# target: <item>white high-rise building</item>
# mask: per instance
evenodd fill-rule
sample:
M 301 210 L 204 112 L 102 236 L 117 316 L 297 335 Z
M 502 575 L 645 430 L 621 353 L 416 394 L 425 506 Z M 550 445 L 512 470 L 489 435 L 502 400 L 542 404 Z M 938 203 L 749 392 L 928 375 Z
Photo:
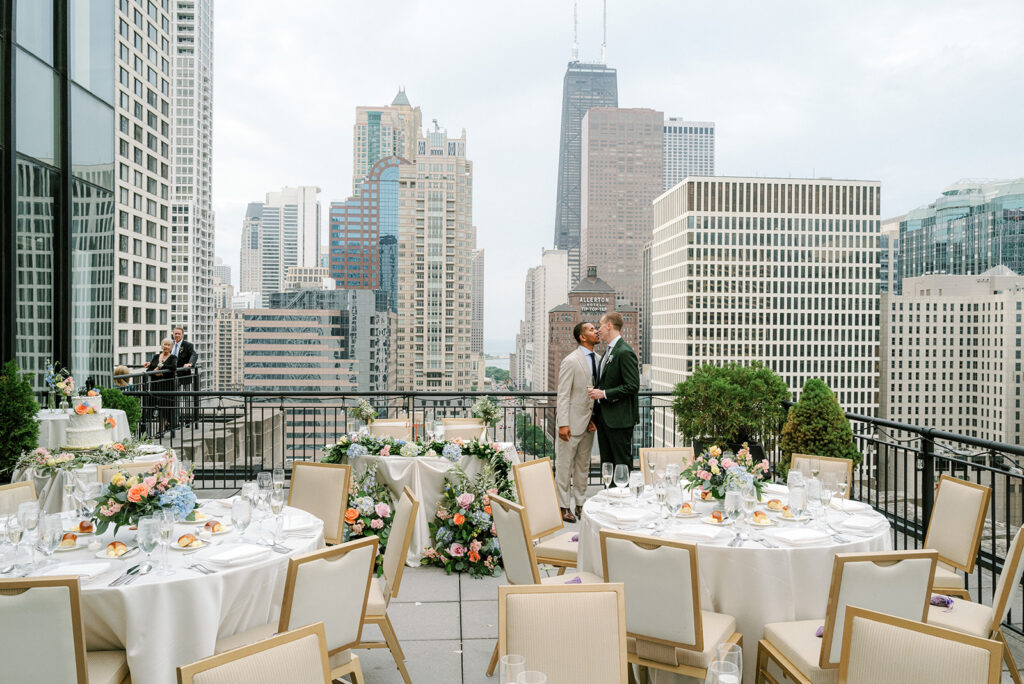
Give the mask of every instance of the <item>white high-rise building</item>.
M 172 262 L 171 313 L 172 325 L 183 327 L 187 337 L 195 346 L 202 364 L 211 359 L 214 340 L 213 274 L 214 224 L 211 197 L 213 71 L 213 0 L 175 0 L 174 88 L 174 195 L 172 209 Z M 212 381 L 212 374 L 205 371 L 199 375 L 205 390 Z
M 689 176 L 713 176 L 715 172 L 715 123 L 704 121 L 687 121 L 681 118 L 671 117 L 664 120 L 664 190 L 670 189 Z
M 379 160 L 392 156 L 397 156 L 411 161 L 416 153 L 415 148 L 422 126 L 420 107 L 412 107 L 404 90 L 400 88 L 390 106 L 384 107 L 362 106 L 356 108 L 356 119 L 353 129 L 353 196 L 358 197 L 367 174 Z
M 473 250 L 472 265 L 472 321 L 471 348 L 474 353 L 483 354 L 484 322 L 484 288 L 485 254 L 483 249 Z
M 541 264 L 532 270 L 533 284 L 533 305 L 530 314 L 532 321 L 531 327 L 533 356 L 532 363 L 532 388 L 536 391 L 546 391 L 549 377 L 548 360 L 548 347 L 550 332 L 548 313 L 555 307 L 568 302 L 569 278 L 568 250 L 542 250 Z
M 171 185 L 172 53 L 171 48 L 172 28 L 169 4 L 138 0 L 117 2 L 114 16 L 117 45 L 114 63 L 117 80 L 115 101 L 117 165 L 115 199 L 116 204 L 114 357 L 118 365 L 140 366 L 159 350 L 160 339 L 170 335 L 171 279 Z
M 219 278 L 224 283 L 232 283 L 232 278 L 231 267 L 223 263 L 223 261 L 218 257 L 214 257 L 213 274 L 214 278 Z
M 320 204 L 317 198 L 320 188 L 312 186 L 284 187 L 280 192 L 268 192 L 264 203 L 249 203 L 243 223 L 242 233 L 240 287 L 241 291 L 257 291 L 264 295 L 284 291 L 284 280 L 290 266 L 317 267 L 319 263 L 320 235 Z
M 821 378 L 835 393 L 845 412 L 873 416 L 878 406 L 878 255 L 880 183 L 873 181 L 707 177 L 690 177 L 656 200 L 651 262 L 652 298 L 652 390 L 670 391 L 701 365 L 761 361 L 775 370 L 796 396 L 810 377 Z M 656 410 L 654 435 L 668 434 L 673 427 L 657 424 L 663 419 Z

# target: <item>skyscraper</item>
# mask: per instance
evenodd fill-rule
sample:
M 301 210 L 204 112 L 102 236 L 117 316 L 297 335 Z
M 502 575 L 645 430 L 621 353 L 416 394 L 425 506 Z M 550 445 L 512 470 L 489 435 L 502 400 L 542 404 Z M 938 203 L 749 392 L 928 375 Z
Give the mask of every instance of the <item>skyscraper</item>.
M 280 192 L 267 192 L 265 203 L 250 203 L 243 221 L 241 258 L 241 290 L 261 292 L 264 296 L 284 290 L 284 278 L 290 266 L 317 266 L 319 262 L 320 222 L 320 205 L 317 198 L 320 188 L 311 186 L 284 187 Z
M 587 111 L 595 107 L 618 107 L 616 70 L 603 64 L 584 63 L 573 59 L 568 65 L 563 82 L 563 89 L 554 239 L 555 248 L 568 251 L 571 285 L 580 278 L 581 173 L 582 120 Z
M 211 198 L 213 67 L 213 0 L 176 0 L 174 19 L 176 23 L 174 54 L 175 65 L 174 126 L 174 198 L 172 206 L 172 248 L 171 325 L 181 325 L 199 353 L 201 361 L 212 349 L 214 338 L 214 318 L 212 292 L 214 241 L 214 225 Z M 212 377 L 212 373 L 200 373 L 203 384 L 207 385 Z
M 231 267 L 223 263 L 223 261 L 218 257 L 214 257 L 213 274 L 214 278 L 219 278 L 222 282 L 231 284 L 232 280 Z
M 261 242 L 260 225 L 262 217 L 263 202 L 248 203 L 241 231 L 240 260 L 240 292 L 260 292 L 262 277 L 262 267 L 260 246 Z
M 485 254 L 483 249 L 474 249 L 472 255 L 472 314 L 471 337 L 471 351 L 480 355 L 483 351 L 484 321 L 484 288 Z
M 680 118 L 673 117 L 664 119 L 664 190 L 669 190 L 688 176 L 713 176 L 715 172 L 715 122 L 697 121 L 687 121 Z
M 360 196 L 362 182 L 379 160 L 394 156 L 410 161 L 415 155 L 415 146 L 422 127 L 420 108 L 411 106 L 404 89 L 400 89 L 389 107 L 377 107 L 363 106 L 357 107 L 353 135 L 353 195 Z

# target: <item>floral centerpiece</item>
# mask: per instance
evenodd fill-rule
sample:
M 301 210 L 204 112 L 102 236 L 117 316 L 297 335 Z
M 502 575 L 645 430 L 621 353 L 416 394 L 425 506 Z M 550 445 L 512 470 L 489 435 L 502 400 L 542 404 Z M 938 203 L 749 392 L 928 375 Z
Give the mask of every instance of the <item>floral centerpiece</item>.
M 56 393 L 59 392 L 67 397 L 73 392 L 74 384 L 73 378 L 66 369 L 60 367 L 59 362 L 49 361 L 47 368 L 46 375 L 44 379 L 45 383 L 49 389 L 48 404 L 48 408 L 52 411 L 56 409 L 55 400 Z
M 355 406 L 348 408 L 348 413 L 357 420 L 361 421 L 367 425 L 372 424 L 377 416 L 377 412 L 367 399 L 363 399 Z
M 481 397 L 473 406 L 471 410 L 472 417 L 480 419 L 484 422 L 486 426 L 491 427 L 497 424 L 501 416 L 502 409 L 488 397 Z
M 350 486 L 348 501 L 349 505 L 345 513 L 345 537 L 346 541 L 374 535 L 378 537 L 378 554 L 375 561 L 375 575 L 380 576 L 383 571 L 383 558 L 394 517 L 394 509 L 391 494 L 386 485 L 377 480 L 379 460 L 364 471 Z
M 492 576 L 497 573 L 501 558 L 496 532 L 493 522 L 489 496 L 499 493 L 494 471 L 490 466 L 486 466 L 472 481 L 458 466 L 448 473 L 442 498 L 438 503 L 433 520 L 428 524 L 431 534 L 432 544 L 424 550 L 421 564 L 442 566 L 449 575 L 452 571 L 467 572 L 474 577 Z
M 757 499 L 761 498 L 762 488 L 769 469 L 768 460 L 764 459 L 755 463 L 750 453 L 749 446 L 745 442 L 739 451 L 734 454 L 724 451 L 715 444 L 703 452 L 683 471 L 682 476 L 687 480 L 686 489 L 691 490 L 699 488 L 702 492 L 710 492 L 715 499 L 722 500 L 730 486 L 740 487 L 747 483 L 756 489 Z
M 191 487 L 194 475 L 184 470 L 175 470 L 173 460 L 167 460 L 155 464 L 145 476 L 136 475 L 129 477 L 123 472 L 116 473 L 96 501 L 93 517 L 96 522 L 97 534 L 103 534 L 111 523 L 115 526 L 115 536 L 120 527 L 136 524 L 139 518 L 163 509 L 172 509 L 179 519 L 193 520 L 198 501 Z
M 349 458 L 371 455 L 386 456 L 399 454 L 407 441 L 385 436 L 374 436 L 366 435 L 353 438 L 347 435 L 343 435 L 336 444 L 324 446 L 325 457 L 321 460 L 325 463 L 346 463 Z
M 66 451 L 54 454 L 44 447 L 40 447 L 31 452 L 22 454 L 15 465 L 15 471 L 34 469 L 39 476 L 50 476 L 62 471 L 80 468 L 86 465 L 103 465 L 132 459 L 142 452 L 137 448 L 148 441 L 129 438 L 123 441 L 106 444 L 97 449 L 70 452 Z

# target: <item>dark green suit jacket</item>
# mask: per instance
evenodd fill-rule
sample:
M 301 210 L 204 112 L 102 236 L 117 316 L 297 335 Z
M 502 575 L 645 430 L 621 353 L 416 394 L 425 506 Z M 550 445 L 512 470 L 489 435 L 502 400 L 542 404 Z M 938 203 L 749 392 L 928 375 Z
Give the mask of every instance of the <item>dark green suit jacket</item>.
M 605 391 L 607 397 L 600 402 L 601 419 L 609 428 L 628 428 L 638 424 L 639 365 L 637 357 L 633 349 L 621 337 L 612 349 L 605 364 L 597 388 Z

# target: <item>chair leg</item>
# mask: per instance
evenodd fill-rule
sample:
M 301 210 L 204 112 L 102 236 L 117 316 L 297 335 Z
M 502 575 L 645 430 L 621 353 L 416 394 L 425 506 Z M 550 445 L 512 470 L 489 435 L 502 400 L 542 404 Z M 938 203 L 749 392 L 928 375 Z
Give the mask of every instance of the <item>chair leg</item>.
M 561 576 L 562 574 L 563 576 L 566 571 L 566 566 L 559 566 L 558 570 L 557 575 Z
M 487 670 L 486 675 L 489 677 L 493 676 L 496 667 L 498 662 L 499 656 L 498 643 L 496 642 Z
M 380 625 L 384 638 L 390 650 L 405 684 L 411 684 L 411 679 L 406 668 L 404 663 L 405 657 L 391 623 L 389 617 L 385 614 L 385 620 Z
M 1001 629 L 997 633 L 998 640 L 1003 644 L 1003 659 L 1009 669 L 1009 673 L 1011 678 L 1015 684 L 1022 684 L 1022 679 L 1018 670 L 1009 645 Z

